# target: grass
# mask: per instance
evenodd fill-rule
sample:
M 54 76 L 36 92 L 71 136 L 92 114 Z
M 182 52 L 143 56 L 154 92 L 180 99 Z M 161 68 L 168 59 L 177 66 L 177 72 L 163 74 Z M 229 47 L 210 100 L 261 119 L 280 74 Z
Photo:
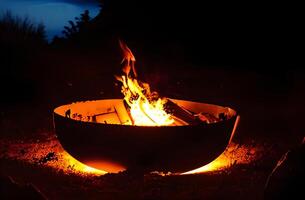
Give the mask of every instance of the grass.
M 21 42 L 25 42 L 25 41 L 33 43 L 45 43 L 46 41 L 46 35 L 45 28 L 44 24 L 41 23 L 37 24 L 33 23 L 27 16 L 23 17 L 12 15 L 11 11 L 7 11 L 1 16 L 0 17 L 0 42 L 14 42 L 12 43 Z

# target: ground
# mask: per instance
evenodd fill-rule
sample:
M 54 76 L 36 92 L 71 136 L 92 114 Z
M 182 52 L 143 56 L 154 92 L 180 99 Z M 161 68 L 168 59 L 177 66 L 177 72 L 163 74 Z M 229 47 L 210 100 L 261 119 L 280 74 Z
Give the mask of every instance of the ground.
M 37 70 L 43 64 L 48 66 L 44 73 L 33 70 L 32 79 L 37 85 L 32 97 L 19 102 L 11 103 L 2 103 L 1 120 L 1 137 L 0 172 L 1 176 L 9 176 L 20 184 L 30 183 L 40 190 L 43 195 L 50 199 L 94 199 L 98 198 L 107 199 L 219 199 L 227 198 L 242 199 L 262 199 L 266 180 L 276 163 L 286 151 L 300 144 L 303 137 L 304 129 L 301 117 L 305 110 L 303 103 L 305 99 L 304 91 L 305 87 L 302 69 L 292 69 L 285 71 L 269 71 L 229 67 L 197 66 L 184 66 L 175 68 L 176 63 L 165 67 L 160 66 L 151 68 L 138 66 L 143 75 L 144 79 L 163 95 L 176 98 L 192 100 L 228 106 L 236 109 L 241 116 L 241 120 L 235 137 L 233 141 L 237 149 L 245 146 L 247 150 L 243 155 L 253 154 L 256 159 L 246 163 L 233 162 L 229 168 L 217 172 L 202 174 L 179 176 L 175 175 L 163 176 L 159 174 L 140 174 L 128 171 L 117 174 L 109 174 L 98 176 L 93 176 L 76 173 L 73 166 L 62 165 L 62 149 L 55 136 L 52 121 L 52 110 L 57 106 L 79 100 L 93 99 L 114 98 L 120 97 L 119 87 L 112 76 L 120 71 L 107 66 L 108 61 L 103 63 L 104 56 L 99 56 L 98 52 L 85 54 L 74 51 L 67 53 L 59 53 L 55 50 L 50 50 L 35 60 Z M 28 154 L 36 148 L 42 154 Z M 18 98 L 17 90 L 14 97 Z

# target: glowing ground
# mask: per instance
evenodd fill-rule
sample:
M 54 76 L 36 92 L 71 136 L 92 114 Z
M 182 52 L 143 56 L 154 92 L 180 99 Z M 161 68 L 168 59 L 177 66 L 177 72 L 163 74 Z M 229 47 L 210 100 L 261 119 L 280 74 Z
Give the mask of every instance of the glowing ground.
M 89 175 L 95 175 L 97 176 L 106 174 L 108 172 L 106 171 L 94 169 L 79 162 L 66 152 L 62 147 L 55 135 L 48 133 L 42 133 L 46 136 L 44 140 L 31 140 L 33 139 L 25 140 L 1 140 L 1 151 L 0 158 L 5 158 L 7 159 L 25 162 L 32 165 L 38 165 L 44 167 L 48 167 L 66 174 Z M 227 170 L 234 165 L 244 164 L 248 164 L 258 159 L 263 147 L 256 146 L 256 147 L 244 145 L 240 145 L 233 142 L 227 147 L 224 153 L 219 156 L 219 157 L 209 164 L 195 170 L 185 173 L 186 174 L 210 172 L 219 172 L 223 170 Z M 124 171 L 124 168 L 120 170 Z

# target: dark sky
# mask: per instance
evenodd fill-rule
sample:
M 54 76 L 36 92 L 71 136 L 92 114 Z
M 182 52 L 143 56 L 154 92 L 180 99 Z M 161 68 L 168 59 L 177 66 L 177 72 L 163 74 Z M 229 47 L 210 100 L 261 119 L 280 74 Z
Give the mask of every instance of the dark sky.
M 64 26 L 68 24 L 68 20 L 72 20 L 76 17 L 80 15 L 84 10 L 88 9 L 92 18 L 97 15 L 99 11 L 98 3 L 94 0 L 87 1 L 79 0 L 17 0 L 13 1 L 9 0 L 0 0 L 0 14 L 8 10 L 12 11 L 13 15 L 18 15 L 22 17 L 27 15 L 33 22 L 38 23 L 43 22 L 45 25 L 48 39 L 50 40 L 56 35 L 60 34 Z

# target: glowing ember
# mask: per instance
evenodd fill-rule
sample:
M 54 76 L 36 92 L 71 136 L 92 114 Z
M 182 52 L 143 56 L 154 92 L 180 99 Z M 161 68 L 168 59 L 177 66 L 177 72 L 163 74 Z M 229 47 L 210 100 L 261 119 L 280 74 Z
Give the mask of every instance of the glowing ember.
M 135 68 L 135 58 L 130 49 L 124 43 L 120 41 L 120 46 L 123 52 L 124 57 L 122 63 L 126 63 L 123 69 L 124 75 L 115 77 L 122 82 L 122 90 L 121 90 L 124 95 L 124 99 L 130 108 L 130 114 L 132 118 L 134 125 L 145 126 L 159 126 L 170 125 L 174 123 L 174 119 L 164 110 L 164 106 L 167 100 L 164 98 L 160 98 L 156 92 L 151 92 L 149 84 L 142 82 L 137 80 L 137 74 Z

